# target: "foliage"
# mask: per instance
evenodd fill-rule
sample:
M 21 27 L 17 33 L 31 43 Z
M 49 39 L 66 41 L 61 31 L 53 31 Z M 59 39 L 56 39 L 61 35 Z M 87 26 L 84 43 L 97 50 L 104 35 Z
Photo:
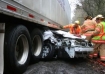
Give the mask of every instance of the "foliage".
M 82 5 L 83 10 L 89 15 L 93 17 L 99 14 L 101 14 L 105 16 L 105 0 L 80 0 L 80 2 Z

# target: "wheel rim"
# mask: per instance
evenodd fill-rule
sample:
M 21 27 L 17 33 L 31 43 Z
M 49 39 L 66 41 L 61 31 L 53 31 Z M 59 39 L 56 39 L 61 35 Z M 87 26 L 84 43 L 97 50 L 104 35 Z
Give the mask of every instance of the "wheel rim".
M 33 39 L 33 51 L 35 56 L 39 56 L 41 52 L 42 48 L 42 43 L 41 39 L 39 35 L 35 35 Z
M 29 46 L 28 41 L 25 35 L 23 35 L 23 34 L 19 36 L 16 42 L 15 50 L 15 54 L 16 60 L 17 60 L 19 64 L 23 64 L 27 61 L 29 49 Z
M 42 59 L 43 58 L 47 57 L 50 52 L 50 47 L 46 45 L 43 47 Z

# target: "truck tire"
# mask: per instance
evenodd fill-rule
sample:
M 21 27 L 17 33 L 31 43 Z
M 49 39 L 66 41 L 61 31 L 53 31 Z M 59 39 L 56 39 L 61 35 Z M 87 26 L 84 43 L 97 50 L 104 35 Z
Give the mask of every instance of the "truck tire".
M 30 60 L 30 56 L 31 42 L 30 35 L 26 27 L 22 25 L 19 25 L 15 27 L 6 35 L 6 40 L 4 53 L 5 55 L 4 54 L 5 58 L 5 73 L 10 74 L 22 74 L 26 69 L 28 65 Z
M 35 62 L 36 62 L 40 60 L 41 59 L 42 51 L 43 43 L 43 39 L 42 32 L 38 29 L 37 28 L 33 30 L 31 34 L 32 46 L 32 52 L 31 50 L 32 60 L 30 61 Z
M 49 43 L 45 42 L 43 47 L 42 58 L 46 60 L 51 60 L 52 59 L 54 55 L 55 49 L 53 49 L 53 47 L 51 43 Z

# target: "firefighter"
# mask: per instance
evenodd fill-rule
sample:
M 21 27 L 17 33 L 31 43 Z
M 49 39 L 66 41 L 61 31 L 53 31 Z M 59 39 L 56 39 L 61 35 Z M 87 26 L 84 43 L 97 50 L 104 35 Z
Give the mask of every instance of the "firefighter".
M 81 27 L 81 34 L 86 36 L 86 39 L 89 40 L 91 39 L 91 33 L 95 30 L 96 24 L 92 19 L 92 17 L 91 16 L 87 16 L 85 19 L 85 20 L 82 26 Z
M 94 52 L 93 56 L 94 54 L 97 55 L 98 55 L 98 52 L 95 52 L 99 50 L 100 54 L 100 59 L 101 61 L 105 61 L 105 24 L 104 20 L 103 22 L 104 18 L 102 15 L 98 15 L 96 18 L 96 22 L 98 23 L 96 28 L 95 29 L 95 30 L 92 34 L 92 42 L 95 43 L 94 50 L 93 54 Z
M 94 57 L 95 59 L 98 55 L 98 50 L 99 44 L 94 43 L 94 51 L 88 55 L 90 56 L 88 57 L 93 58 Z M 98 23 L 99 25 L 100 21 L 98 20 L 98 16 L 99 17 L 103 15 L 98 15 L 91 20 L 93 21 L 96 23 L 96 27 Z M 90 35 L 90 39 L 91 41 L 91 36 L 92 32 Z
M 70 24 L 65 26 L 63 26 L 63 29 L 69 28 L 71 30 L 69 32 L 72 34 L 76 35 L 80 35 L 81 31 L 80 22 L 79 21 L 75 21 L 75 23 L 74 24 Z

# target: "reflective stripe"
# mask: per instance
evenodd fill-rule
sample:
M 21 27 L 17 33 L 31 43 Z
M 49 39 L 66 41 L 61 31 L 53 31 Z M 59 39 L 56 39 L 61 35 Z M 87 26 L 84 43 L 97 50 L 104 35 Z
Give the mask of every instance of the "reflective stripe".
M 96 56 L 97 56 L 97 54 L 93 54 Z
M 93 34 L 91 33 L 87 33 L 83 35 L 87 36 L 91 36 Z
M 49 21 L 48 24 L 51 24 Z
M 99 58 L 104 59 L 105 59 L 105 56 L 102 56 Z
M 30 14 L 29 13 L 29 17 L 34 18 L 34 15 Z
M 45 20 L 41 19 L 39 20 L 43 22 Z
M 105 43 L 105 40 L 92 40 L 93 43 Z
M 9 5 L 7 5 L 7 9 L 11 10 L 16 12 L 18 10 L 14 7 Z
M 87 26 L 85 29 L 85 30 L 94 29 L 96 27 L 92 26 Z
M 103 33 L 105 33 L 105 22 L 102 22 L 103 25 L 102 26 Z

